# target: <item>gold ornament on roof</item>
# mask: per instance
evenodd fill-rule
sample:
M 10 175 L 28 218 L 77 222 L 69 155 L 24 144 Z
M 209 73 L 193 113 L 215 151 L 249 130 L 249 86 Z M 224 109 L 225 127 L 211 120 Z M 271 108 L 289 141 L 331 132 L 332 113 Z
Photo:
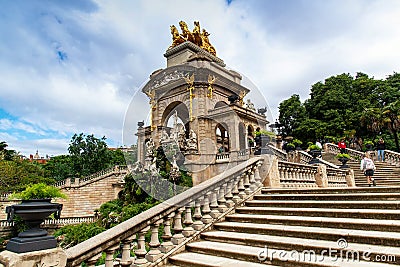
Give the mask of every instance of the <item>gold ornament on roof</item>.
M 204 29 L 201 30 L 199 21 L 194 21 L 194 27 L 193 31 L 190 31 L 187 25 L 184 21 L 178 22 L 182 32 L 183 33 L 179 34 L 178 29 L 174 25 L 170 25 L 172 37 L 172 43 L 170 47 L 171 48 L 175 47 L 184 42 L 189 41 L 195 44 L 201 48 L 207 51 L 216 57 L 216 50 L 211 44 L 208 37 L 210 34 Z

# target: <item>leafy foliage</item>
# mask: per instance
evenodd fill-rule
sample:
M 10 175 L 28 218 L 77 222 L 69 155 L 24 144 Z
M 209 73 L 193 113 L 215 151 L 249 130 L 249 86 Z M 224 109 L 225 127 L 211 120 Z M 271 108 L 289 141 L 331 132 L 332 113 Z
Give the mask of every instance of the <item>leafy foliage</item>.
M 56 230 L 54 236 L 56 236 L 59 241 L 59 245 L 64 248 L 67 248 L 73 246 L 90 238 L 106 230 L 105 228 L 100 225 L 96 223 L 82 223 L 77 225 L 68 225 Z
M 345 136 L 351 145 L 358 139 L 377 139 L 378 135 L 386 137 L 385 141 L 388 149 L 399 149 L 399 143 L 398 132 L 400 128 L 400 96 L 400 74 L 396 73 L 390 75 L 384 80 L 377 80 L 363 73 L 359 73 L 353 78 L 350 74 L 342 74 L 330 77 L 311 86 L 310 98 L 302 103 L 298 95 L 293 95 L 288 99 L 281 102 L 279 106 L 279 119 L 282 126 L 282 135 L 287 136 L 292 136 L 306 142 L 321 139 L 329 135 L 330 141 Z
M 343 158 L 350 159 L 351 157 L 349 154 L 345 153 L 340 153 L 336 155 L 336 158 L 340 159 Z
M 40 199 L 53 198 L 67 198 L 67 196 L 61 192 L 59 188 L 41 183 L 37 183 L 39 184 L 28 185 L 25 190 L 21 192 L 13 194 L 12 198 L 24 200 Z

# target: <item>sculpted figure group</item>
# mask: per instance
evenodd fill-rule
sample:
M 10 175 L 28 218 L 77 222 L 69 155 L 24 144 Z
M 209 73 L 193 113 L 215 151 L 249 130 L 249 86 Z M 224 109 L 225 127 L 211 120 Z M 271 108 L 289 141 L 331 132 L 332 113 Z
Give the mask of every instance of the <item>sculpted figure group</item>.
M 181 27 L 182 34 L 180 34 L 177 28 L 173 25 L 170 26 L 173 41 L 170 47 L 170 49 L 184 42 L 189 41 L 197 45 L 203 49 L 209 52 L 215 56 L 216 54 L 216 50 L 211 44 L 208 37 L 210 34 L 204 29 L 201 30 L 199 21 L 194 21 L 194 27 L 193 31 L 190 31 L 187 25 L 184 21 L 180 21 L 179 23 L 180 29 Z

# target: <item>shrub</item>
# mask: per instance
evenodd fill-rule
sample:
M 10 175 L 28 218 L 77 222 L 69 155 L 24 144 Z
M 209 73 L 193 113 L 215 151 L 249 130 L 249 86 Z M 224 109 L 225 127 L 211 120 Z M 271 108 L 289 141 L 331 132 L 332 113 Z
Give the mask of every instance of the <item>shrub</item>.
M 336 158 L 340 159 L 341 158 L 345 158 L 350 159 L 351 157 L 349 154 L 345 153 L 340 153 L 336 155 Z
M 26 189 L 21 192 L 12 194 L 11 198 L 15 199 L 28 200 L 37 199 L 58 198 L 62 198 L 66 199 L 68 197 L 64 194 L 63 194 L 59 188 L 41 183 L 37 183 L 39 184 L 29 185 L 26 188 Z

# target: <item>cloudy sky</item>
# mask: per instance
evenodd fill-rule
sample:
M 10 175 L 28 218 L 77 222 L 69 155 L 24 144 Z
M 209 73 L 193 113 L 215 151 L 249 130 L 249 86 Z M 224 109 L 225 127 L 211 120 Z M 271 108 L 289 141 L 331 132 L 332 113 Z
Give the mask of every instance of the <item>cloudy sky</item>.
M 186 0 L 120 0 L 107 1 L 103 0 L 0 0 L 0 141 L 6 141 L 10 147 L 27 156 L 38 150 L 41 156 L 65 154 L 73 133 L 93 134 L 97 137 L 106 136 L 109 146 L 130 145 L 129 138 L 122 138 L 125 118 L 129 118 L 133 125 L 147 117 L 147 112 L 141 109 L 125 114 L 133 97 L 154 70 L 167 67 L 163 54 L 171 43 L 170 26 L 184 20 L 191 26 L 196 19 L 210 34 L 210 41 L 216 48 L 218 57 L 224 60 L 228 67 L 241 73 L 258 88 L 268 102 L 274 120 L 277 115 L 277 108 L 280 102 L 294 94 L 299 94 L 303 100 L 308 98 L 311 85 L 330 76 L 345 73 L 355 74 L 360 71 L 376 78 L 384 78 L 388 75 L 399 71 L 400 57 L 400 1 L 346 0 Z

